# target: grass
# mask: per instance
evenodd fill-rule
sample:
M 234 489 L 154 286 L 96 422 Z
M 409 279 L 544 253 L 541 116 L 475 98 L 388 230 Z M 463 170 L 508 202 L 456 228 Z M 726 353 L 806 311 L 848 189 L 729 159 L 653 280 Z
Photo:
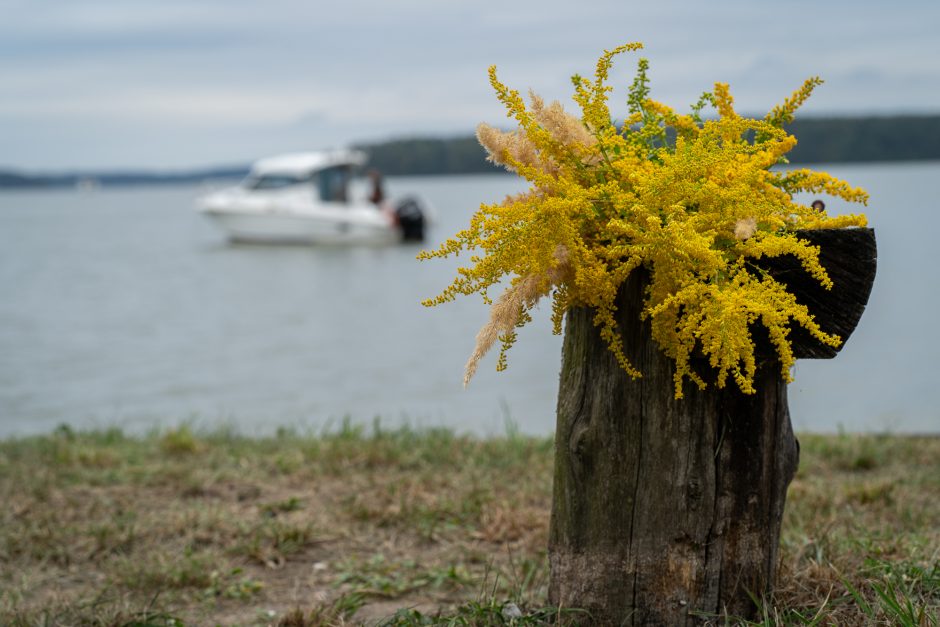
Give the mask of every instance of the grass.
M 347 424 L 335 433 L 308 435 L 285 430 L 270 438 L 247 438 L 228 431 L 200 433 L 186 427 L 134 438 L 115 430 L 79 433 L 64 427 L 49 435 L 0 442 L 0 621 L 2 625 L 186 626 L 199 625 L 524 625 L 557 622 L 559 609 L 547 607 L 547 531 L 551 496 L 552 440 L 509 435 L 480 441 L 444 430 L 362 429 Z M 802 436 L 802 467 L 790 489 L 782 539 L 782 562 L 777 591 L 772 599 L 759 599 L 761 622 L 712 617 L 713 624 L 792 625 L 938 625 L 940 589 L 940 437 Z M 561 614 L 567 622 L 590 622 L 570 609 Z

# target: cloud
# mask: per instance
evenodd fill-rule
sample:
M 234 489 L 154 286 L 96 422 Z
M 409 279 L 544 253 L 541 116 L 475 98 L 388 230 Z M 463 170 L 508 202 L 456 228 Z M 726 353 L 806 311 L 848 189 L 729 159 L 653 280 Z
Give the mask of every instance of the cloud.
M 235 150 L 252 157 L 295 143 L 289 129 L 303 129 L 307 147 L 375 137 L 469 131 L 481 120 L 500 125 L 505 118 L 486 81 L 486 66 L 497 63 L 503 81 L 522 90 L 532 87 L 549 99 L 569 100 L 571 73 L 590 73 L 599 51 L 629 40 L 644 40 L 651 63 L 654 94 L 672 105 L 684 107 L 717 80 L 730 82 L 741 111 L 765 111 L 813 74 L 828 80 L 806 107 L 807 112 L 940 111 L 940 82 L 934 60 L 940 56 L 940 41 L 932 33 L 940 8 L 911 0 L 890 6 L 839 1 L 825 4 L 791 0 L 783 13 L 779 5 L 738 0 L 716 5 L 670 0 L 634 6 L 610 0 L 583 5 L 522 0 L 513 3 L 409 0 L 389 4 L 378 0 L 355 0 L 330 4 L 283 0 L 262 3 L 246 0 L 150 0 L 12 1 L 0 28 L 0 134 L 4 140 L 0 161 L 32 168 L 170 165 L 195 159 L 224 160 Z M 612 78 L 629 83 L 637 55 L 618 59 Z M 316 130 L 305 120 L 315 111 Z M 622 87 L 611 102 L 622 102 Z

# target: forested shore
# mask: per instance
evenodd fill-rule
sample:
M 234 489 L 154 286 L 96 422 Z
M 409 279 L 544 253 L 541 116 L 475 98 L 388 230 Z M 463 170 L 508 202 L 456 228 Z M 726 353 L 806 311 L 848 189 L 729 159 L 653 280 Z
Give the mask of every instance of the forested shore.
M 789 155 L 790 163 L 844 163 L 940 160 L 940 114 L 856 117 L 812 117 L 797 119 L 787 129 L 797 137 L 799 143 Z M 486 160 L 485 151 L 470 133 L 461 136 L 401 138 L 353 144 L 369 154 L 369 166 L 392 176 L 417 175 L 449 175 L 497 172 L 501 171 Z M 47 173 L 0 169 L 0 188 L 73 187 L 85 184 L 116 186 L 171 184 L 193 184 L 211 180 L 236 179 L 246 175 L 250 163 L 220 167 L 209 167 L 196 170 L 172 171 L 123 170 L 119 171 L 82 171 Z M 311 138 L 311 145 L 315 145 L 315 138 Z

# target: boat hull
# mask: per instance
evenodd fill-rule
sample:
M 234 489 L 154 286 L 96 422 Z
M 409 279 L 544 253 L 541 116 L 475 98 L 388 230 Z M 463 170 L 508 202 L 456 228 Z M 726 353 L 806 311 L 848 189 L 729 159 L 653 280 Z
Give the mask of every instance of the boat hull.
M 256 212 L 216 209 L 204 210 L 205 215 L 226 232 L 230 241 L 243 243 L 340 245 L 347 244 L 368 244 L 379 245 L 397 242 L 401 237 L 400 232 L 386 215 L 374 209 L 369 208 L 364 210 L 347 210 L 345 215 L 333 215 L 314 212 Z

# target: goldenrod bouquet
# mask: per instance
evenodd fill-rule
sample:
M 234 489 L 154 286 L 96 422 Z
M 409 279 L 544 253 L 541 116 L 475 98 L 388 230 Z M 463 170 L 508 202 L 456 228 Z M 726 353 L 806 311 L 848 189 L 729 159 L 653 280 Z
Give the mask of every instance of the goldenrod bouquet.
M 617 291 L 631 273 L 642 265 L 651 272 L 642 314 L 650 319 L 653 338 L 676 363 L 675 396 L 680 399 L 686 377 L 704 389 L 705 375 L 691 369 L 690 356 L 699 349 L 715 371 L 714 384 L 723 388 L 730 374 L 743 392 L 752 394 L 756 363 L 750 327 L 758 321 L 767 328 L 787 381 L 794 359 L 788 333 L 794 321 L 823 343 L 837 346 L 842 340 L 821 330 L 806 307 L 755 262 L 762 258 L 793 254 L 811 276 L 828 288 L 832 283 L 819 262 L 819 249 L 798 238 L 795 230 L 865 226 L 864 215 L 827 216 L 825 212 L 794 201 L 793 194 L 801 191 L 827 194 L 865 204 L 868 194 L 826 174 L 803 169 L 773 169 L 797 143 L 783 128 L 821 80 L 813 77 L 761 120 L 737 115 L 727 84 L 717 83 L 685 115 L 649 98 L 648 62 L 641 58 L 628 97 L 628 116 L 619 125 L 611 119 L 608 78 L 614 55 L 643 48 L 636 42 L 603 52 L 592 80 L 574 75 L 574 97 L 582 116 L 569 115 L 558 102 L 548 103 L 531 91 L 529 104 L 497 79 L 495 66 L 489 69 L 490 82 L 519 129 L 507 133 L 481 123 L 477 136 L 492 160 L 530 181 L 531 189 L 497 204 L 481 206 L 467 228 L 435 250 L 422 252 L 419 258 L 444 257 L 470 251 L 470 263 L 440 295 L 423 303 L 430 306 L 453 300 L 457 294 L 479 293 L 491 307 L 490 319 L 477 336 L 476 347 L 466 367 L 465 384 L 473 375 L 481 358 L 498 339 L 502 347 L 496 369 L 506 367 L 506 354 L 541 297 L 551 295 L 554 333 L 560 333 L 564 314 L 570 307 L 591 306 L 602 337 L 627 374 L 642 376 L 626 358 L 615 321 Z M 494 302 L 488 292 L 507 277 L 509 285 Z M 702 117 L 707 105 L 718 111 L 715 118 Z

